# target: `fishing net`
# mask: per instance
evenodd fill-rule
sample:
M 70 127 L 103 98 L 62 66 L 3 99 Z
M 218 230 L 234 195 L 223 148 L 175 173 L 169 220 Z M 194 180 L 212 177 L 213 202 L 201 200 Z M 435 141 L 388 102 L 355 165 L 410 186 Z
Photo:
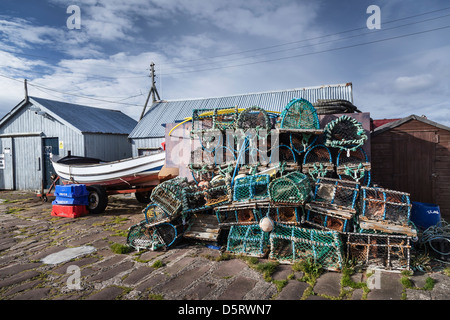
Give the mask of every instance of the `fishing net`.
M 368 139 L 361 124 L 353 118 L 346 115 L 344 115 L 328 123 L 325 127 L 324 132 L 326 140 L 324 144 L 328 147 L 332 147 L 346 150 L 348 152 L 356 149 L 364 144 Z
M 320 127 L 319 120 L 315 109 L 310 102 L 304 99 L 292 99 L 282 112 L 281 117 L 280 128 L 287 129 L 319 129 Z
M 311 189 L 310 183 L 307 176 L 300 172 L 294 171 L 272 181 L 269 185 L 269 193 L 271 201 L 276 204 L 304 204 L 308 200 Z
M 267 174 L 260 174 L 258 175 L 250 175 L 245 177 L 237 178 L 234 180 L 233 199 L 235 201 L 240 201 L 255 200 L 264 199 L 269 197 L 268 188 L 270 181 L 270 176 Z
M 410 237 L 406 236 L 359 233 L 347 233 L 347 258 L 353 260 L 357 265 L 365 267 L 379 268 L 399 270 L 410 270 Z
M 362 209 L 361 216 L 371 220 L 385 220 L 396 224 L 405 225 L 409 224 L 411 206 L 410 201 L 410 195 L 407 193 L 391 190 L 379 188 L 361 187 L 361 207 Z
M 131 227 L 127 237 L 127 244 L 132 247 L 138 250 L 142 249 L 157 250 L 164 247 L 169 247 L 173 245 L 178 238 L 181 230 L 180 231 L 181 226 L 173 223 L 169 223 L 165 222 L 151 226 L 147 225 L 146 220 L 144 220 L 137 224 Z
M 328 148 L 323 145 L 316 145 L 308 150 L 304 156 L 302 168 L 302 172 L 309 175 L 314 181 L 321 177 L 331 177 L 334 171 L 335 166 L 332 161 L 332 157 L 330 152 Z
M 339 152 L 337 157 L 336 168 L 337 174 L 339 175 L 340 179 L 353 180 L 357 181 L 364 185 L 370 185 L 370 174 L 371 166 L 369 162 L 366 154 L 364 150 L 359 146 L 356 150 L 352 150 L 347 154 L 341 150 Z
M 269 233 L 263 232 L 257 224 L 251 225 L 233 225 L 230 229 L 228 237 L 227 246 L 227 251 L 236 254 L 243 254 L 251 256 L 260 257 L 264 257 L 267 253 L 269 249 Z
M 302 228 L 294 226 L 290 226 L 277 224 L 275 228 L 270 235 L 270 258 L 290 263 L 293 263 L 298 260 L 309 260 L 315 264 L 319 264 L 322 268 L 332 270 L 338 270 L 342 269 L 343 255 L 342 251 L 343 245 L 338 232 Z

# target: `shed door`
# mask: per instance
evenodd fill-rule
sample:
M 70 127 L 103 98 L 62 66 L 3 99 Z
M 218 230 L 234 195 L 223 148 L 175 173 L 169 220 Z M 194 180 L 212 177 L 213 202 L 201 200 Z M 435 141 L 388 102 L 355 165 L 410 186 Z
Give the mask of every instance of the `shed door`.
M 59 155 L 59 147 L 58 138 L 43 138 L 43 168 L 44 170 L 43 175 L 44 181 L 43 179 L 44 188 L 49 188 L 51 185 L 52 181 L 51 176 L 56 173 L 51 162 L 50 158 L 50 154 L 57 155 Z
M 0 182 L 0 189 L 12 190 L 15 188 L 14 181 L 14 175 L 13 158 L 14 154 L 12 138 L 2 138 L 2 150 L 0 150 L 0 154 L 2 154 L 1 158 L 2 165 L 0 169 L 0 177 L 2 177 L 3 182 Z
M 436 131 L 418 131 L 414 132 L 405 132 L 397 133 L 393 136 L 392 145 L 393 150 L 394 178 L 394 187 L 398 190 L 410 193 L 411 201 L 417 201 L 422 202 L 435 203 L 436 200 L 434 187 L 435 181 L 434 174 L 436 135 Z

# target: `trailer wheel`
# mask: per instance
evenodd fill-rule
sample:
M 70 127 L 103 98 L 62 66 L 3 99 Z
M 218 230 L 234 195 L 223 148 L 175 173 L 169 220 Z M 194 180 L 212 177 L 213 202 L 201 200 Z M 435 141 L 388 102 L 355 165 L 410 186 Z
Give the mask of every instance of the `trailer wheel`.
M 149 191 L 145 192 L 136 192 L 135 195 L 137 201 L 144 204 L 148 204 L 150 202 L 150 198 L 151 192 Z
M 108 202 L 108 197 L 105 188 L 101 186 L 95 185 L 91 186 L 87 186 L 86 188 L 89 192 L 89 194 L 88 198 L 89 202 L 88 209 L 90 213 L 95 214 L 103 213 L 107 206 Z

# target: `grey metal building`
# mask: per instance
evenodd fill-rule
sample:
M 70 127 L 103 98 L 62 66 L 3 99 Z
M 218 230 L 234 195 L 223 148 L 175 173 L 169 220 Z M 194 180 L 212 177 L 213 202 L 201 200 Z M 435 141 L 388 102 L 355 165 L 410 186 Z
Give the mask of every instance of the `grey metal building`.
M 63 157 L 69 155 L 97 158 L 107 162 L 131 157 L 132 151 L 128 136 L 138 122 L 119 111 L 92 107 L 33 97 L 29 97 L 22 101 L 0 120 L 0 189 L 17 190 L 37 190 L 50 186 L 53 168 L 49 158 L 50 153 Z
M 221 97 L 179 100 L 165 101 L 156 101 L 134 129 L 129 136 L 132 146 L 133 156 L 139 156 L 160 148 L 165 139 L 165 133 L 164 124 L 176 122 L 192 116 L 193 109 L 206 109 L 234 107 L 245 108 L 256 106 L 263 108 L 266 110 L 281 112 L 290 101 L 295 98 L 303 98 L 312 103 L 314 103 L 321 99 L 338 99 L 347 100 L 353 103 L 352 83 L 345 83 L 343 84 L 329 85 L 283 90 L 245 94 Z

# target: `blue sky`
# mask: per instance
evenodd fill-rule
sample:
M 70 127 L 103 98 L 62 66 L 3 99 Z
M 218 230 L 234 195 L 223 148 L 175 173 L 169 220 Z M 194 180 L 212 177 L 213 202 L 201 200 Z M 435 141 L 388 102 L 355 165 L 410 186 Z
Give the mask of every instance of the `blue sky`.
M 217 96 L 353 82 L 354 102 L 360 110 L 370 112 L 373 119 L 406 117 L 411 114 L 425 115 L 430 119 L 450 127 L 450 2 L 443 0 L 388 0 L 313 1 L 285 0 L 272 1 L 256 0 L 241 1 L 233 0 L 128 0 L 49 0 L 45 1 L 27 0 L 16 1 L 2 0 L 0 6 L 0 118 L 23 99 L 23 79 L 28 79 L 30 95 L 120 110 L 137 120 L 141 112 L 150 86 L 149 66 L 152 61 L 156 64 L 157 88 L 161 98 L 166 100 Z M 371 15 L 365 12 L 370 5 L 379 5 L 381 13 L 381 29 L 368 30 L 366 22 Z M 68 29 L 66 23 L 71 14 L 65 11 L 71 4 L 80 7 L 80 29 Z

